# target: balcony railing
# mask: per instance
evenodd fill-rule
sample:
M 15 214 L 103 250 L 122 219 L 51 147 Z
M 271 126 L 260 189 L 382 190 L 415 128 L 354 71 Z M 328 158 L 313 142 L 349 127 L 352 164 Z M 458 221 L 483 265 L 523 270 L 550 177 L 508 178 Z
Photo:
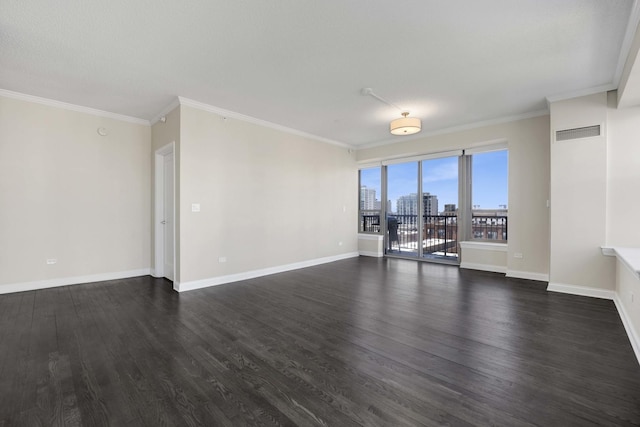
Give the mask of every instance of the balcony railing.
M 429 216 L 425 215 L 423 219 L 424 228 L 422 246 L 423 254 L 430 254 L 446 256 L 457 256 L 457 217 L 440 215 Z M 387 226 L 388 237 L 387 242 L 387 253 L 417 253 L 418 247 L 418 215 L 389 215 Z M 360 222 L 360 232 L 380 233 L 380 213 L 376 211 L 361 211 Z
M 425 215 L 423 219 L 422 248 L 423 255 L 432 255 L 450 257 L 457 257 L 457 216 Z M 417 253 L 418 249 L 418 215 L 390 215 L 388 221 L 388 232 L 387 253 L 401 253 L 403 252 Z
M 423 242 L 423 254 L 438 255 L 448 257 L 453 256 L 457 256 L 458 252 L 458 238 L 457 234 L 458 230 L 457 220 L 457 216 L 432 215 L 430 216 L 425 215 L 423 218 L 424 223 Z
M 424 255 L 458 256 L 458 232 L 457 215 L 424 215 L 423 220 L 422 250 Z M 416 254 L 418 250 L 418 215 L 389 215 L 387 226 L 387 253 L 399 253 Z M 478 215 L 473 214 L 471 219 L 473 238 L 486 240 L 507 241 L 508 229 L 508 216 Z M 361 211 L 360 220 L 360 232 L 377 233 L 381 232 L 380 211 Z
M 376 210 L 360 210 L 360 232 L 376 233 L 380 233 L 380 211 Z

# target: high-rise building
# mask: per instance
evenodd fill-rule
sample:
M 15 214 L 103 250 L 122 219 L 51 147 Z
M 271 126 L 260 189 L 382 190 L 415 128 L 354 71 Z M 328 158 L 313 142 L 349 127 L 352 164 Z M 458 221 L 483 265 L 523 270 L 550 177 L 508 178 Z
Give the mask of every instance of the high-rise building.
M 438 200 L 437 195 L 432 195 L 428 192 L 423 193 L 423 214 L 426 216 L 437 216 L 439 211 L 438 210 Z
M 402 215 L 418 215 L 418 200 L 417 193 L 411 193 L 411 194 L 399 197 L 397 201 L 397 214 Z M 423 195 L 423 215 L 431 216 L 432 215 L 438 215 L 438 200 L 437 195 L 433 195 L 426 191 Z
M 397 200 L 397 215 L 418 215 L 417 193 L 412 193 L 408 195 L 400 196 Z
M 360 191 L 360 210 L 374 210 L 379 209 L 379 201 L 376 205 L 376 189 L 371 188 L 367 188 L 367 186 L 361 186 Z

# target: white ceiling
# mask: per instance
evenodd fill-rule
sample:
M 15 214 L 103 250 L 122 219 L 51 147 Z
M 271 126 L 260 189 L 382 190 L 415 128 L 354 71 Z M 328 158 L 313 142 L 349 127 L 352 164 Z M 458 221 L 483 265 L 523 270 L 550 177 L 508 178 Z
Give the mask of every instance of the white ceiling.
M 629 41 L 635 31 L 635 0 L 459 0 L 455 1 L 423 0 L 235 0 L 231 1 L 119 0 L 0 0 L 0 88 L 149 120 L 180 96 L 331 140 L 359 147 L 403 140 L 388 133 L 388 122 L 399 116 L 399 111 L 373 98 L 361 95 L 361 88 L 370 87 L 377 94 L 423 120 L 423 132 L 437 132 L 447 128 L 529 114 L 546 109 L 546 98 L 617 88 Z

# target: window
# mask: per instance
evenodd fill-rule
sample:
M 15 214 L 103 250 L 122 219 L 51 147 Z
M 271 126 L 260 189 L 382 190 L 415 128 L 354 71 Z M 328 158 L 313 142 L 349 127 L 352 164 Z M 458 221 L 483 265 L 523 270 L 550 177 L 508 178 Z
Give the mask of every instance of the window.
M 474 239 L 488 240 L 501 242 L 507 240 L 508 190 L 508 151 L 503 149 L 498 151 L 476 152 L 471 155 L 471 185 L 472 191 L 471 212 L 472 234 Z
M 362 168 L 359 173 L 359 232 L 364 233 L 384 233 L 385 255 L 436 259 L 445 262 L 458 262 L 459 241 L 480 240 L 503 243 L 507 242 L 508 204 L 508 152 L 506 142 L 495 145 L 383 160 L 381 166 Z
M 381 197 L 382 199 L 381 188 L 381 167 L 372 167 L 359 170 L 359 231 L 366 233 L 380 233 Z

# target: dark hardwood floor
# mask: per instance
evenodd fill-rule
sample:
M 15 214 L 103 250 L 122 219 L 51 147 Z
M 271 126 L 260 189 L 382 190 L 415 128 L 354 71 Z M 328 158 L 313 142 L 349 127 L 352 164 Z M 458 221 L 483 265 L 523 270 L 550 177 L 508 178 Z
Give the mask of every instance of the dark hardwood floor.
M 144 277 L 4 295 L 0 295 L 0 426 L 157 426 L 316 425 L 345 426 L 500 425 L 579 426 L 640 424 L 640 368 L 612 301 L 546 292 L 546 284 L 448 266 L 393 259 L 356 258 L 286 273 L 179 294 L 172 291 L 168 281 Z

